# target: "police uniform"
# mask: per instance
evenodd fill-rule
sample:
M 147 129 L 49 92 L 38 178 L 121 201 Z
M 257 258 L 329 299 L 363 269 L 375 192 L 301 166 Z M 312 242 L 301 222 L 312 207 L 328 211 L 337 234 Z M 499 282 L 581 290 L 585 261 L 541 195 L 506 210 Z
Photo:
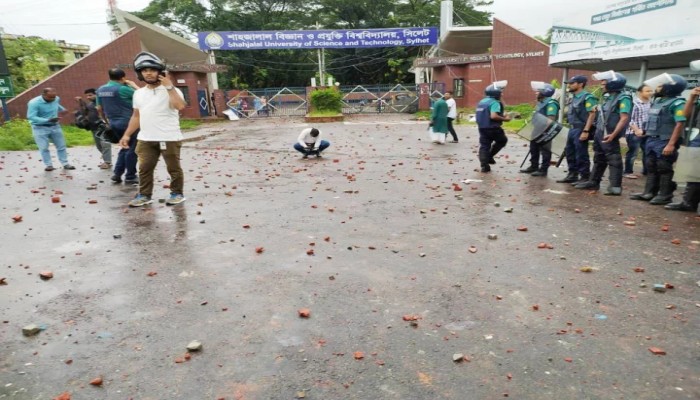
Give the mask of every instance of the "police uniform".
M 676 185 L 673 181 L 673 164 L 678 157 L 677 143 L 672 154 L 667 156 L 661 153 L 668 144 L 677 122 L 684 122 L 686 119 L 684 115 L 685 99 L 678 97 L 661 97 L 654 100 L 649 111 L 649 117 L 646 127 L 645 135 L 647 139 L 645 152 L 646 158 L 647 179 L 645 186 L 645 192 L 637 196 L 631 196 L 632 199 L 648 200 L 652 204 L 658 205 L 667 204 L 671 202 Z
M 620 195 L 622 190 L 622 177 L 623 167 L 620 144 L 620 137 L 626 132 L 627 126 L 623 126 L 616 136 L 607 143 L 603 142 L 604 137 L 613 133 L 620 120 L 622 114 L 630 114 L 632 110 L 632 96 L 617 89 L 610 91 L 603 104 L 598 107 L 594 145 L 594 164 L 590 180 L 576 185 L 577 189 L 588 189 L 599 190 L 599 186 L 606 169 L 610 168 L 609 179 L 610 183 L 605 195 Z
M 688 182 L 681 202 L 677 203 L 672 203 L 665 206 L 665 209 L 683 211 L 696 211 L 700 202 L 700 182 Z M 700 147 L 700 133 L 696 133 L 693 138 L 693 132 L 700 132 L 700 98 L 695 103 L 694 107 L 695 107 L 693 120 L 689 121 L 688 127 L 690 128 L 691 134 L 688 147 Z
M 520 171 L 524 173 L 531 173 L 532 176 L 547 176 L 547 172 L 550 165 L 552 155 L 551 148 L 551 142 L 544 144 L 538 143 L 534 140 L 530 140 L 531 163 L 530 167 Z M 535 112 L 543 115 L 547 117 L 554 117 L 554 121 L 558 118 L 560 106 L 556 100 L 550 97 L 545 97 L 536 105 Z M 541 163 L 539 162 L 541 153 L 542 159 Z
M 479 159 L 481 166 L 481 172 L 490 172 L 490 164 L 495 164 L 494 156 L 506 145 L 508 140 L 502 127 L 502 121 L 491 119 L 491 113 L 495 113 L 500 116 L 504 116 L 504 106 L 499 98 L 488 96 L 483 99 L 477 104 L 476 113 L 476 117 L 479 133 Z
M 567 120 L 570 126 L 565 149 L 565 154 L 568 167 L 568 176 L 559 181 L 565 183 L 584 182 L 590 180 L 590 169 L 589 142 L 591 137 L 590 133 L 587 140 L 580 140 L 580 136 L 585 128 L 590 112 L 595 110 L 599 100 L 589 92 L 582 90 L 581 92 L 574 94 L 567 111 Z

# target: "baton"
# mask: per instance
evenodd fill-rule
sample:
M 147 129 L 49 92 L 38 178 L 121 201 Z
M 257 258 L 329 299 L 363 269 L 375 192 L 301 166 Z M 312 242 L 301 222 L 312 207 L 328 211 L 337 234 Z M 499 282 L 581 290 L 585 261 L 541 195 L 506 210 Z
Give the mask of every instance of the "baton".
M 520 168 L 522 168 L 523 167 L 525 163 L 528 159 L 531 153 L 531 150 L 528 150 L 528 152 L 525 157 L 522 163 L 521 164 Z
M 560 156 L 556 164 L 556 168 L 559 168 L 565 158 L 566 154 L 566 153 L 565 149 Z

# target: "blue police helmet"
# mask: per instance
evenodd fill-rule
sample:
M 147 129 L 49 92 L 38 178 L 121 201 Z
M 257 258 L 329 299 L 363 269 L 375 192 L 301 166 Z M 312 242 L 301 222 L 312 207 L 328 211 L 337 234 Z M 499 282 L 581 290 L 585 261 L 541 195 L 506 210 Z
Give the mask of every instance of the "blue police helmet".
M 488 86 L 487 86 L 485 90 L 485 95 L 499 100 L 502 94 L 502 90 L 498 88 L 497 88 L 492 84 Z
M 541 96 L 546 97 L 552 97 L 555 93 L 555 89 L 552 85 L 548 84 L 545 84 L 543 88 L 537 91 Z
M 620 73 L 614 71 L 614 79 L 610 79 L 606 81 L 605 89 L 609 92 L 617 92 L 621 91 L 625 88 L 627 81 L 626 77 Z
M 667 97 L 674 97 L 678 96 L 686 89 L 688 84 L 686 80 L 682 76 L 675 74 L 669 74 L 673 81 L 673 83 L 666 83 L 661 86 L 660 95 Z

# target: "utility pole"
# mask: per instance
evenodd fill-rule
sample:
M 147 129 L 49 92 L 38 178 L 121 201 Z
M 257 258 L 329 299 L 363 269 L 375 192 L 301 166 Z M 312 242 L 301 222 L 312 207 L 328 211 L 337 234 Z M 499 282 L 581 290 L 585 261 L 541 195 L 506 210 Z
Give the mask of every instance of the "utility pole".
M 116 23 L 115 11 L 118 7 L 117 4 L 117 0 L 107 0 L 108 6 L 107 13 L 108 23 L 113 22 L 114 20 L 114 25 L 111 26 L 111 35 L 112 39 L 116 39 L 121 33 Z
M 320 49 L 317 49 L 318 56 L 319 74 L 320 82 L 320 86 L 325 86 L 324 81 L 325 59 L 325 53 L 323 48 L 318 48 Z M 320 26 L 318 22 L 316 24 L 316 29 L 319 30 Z

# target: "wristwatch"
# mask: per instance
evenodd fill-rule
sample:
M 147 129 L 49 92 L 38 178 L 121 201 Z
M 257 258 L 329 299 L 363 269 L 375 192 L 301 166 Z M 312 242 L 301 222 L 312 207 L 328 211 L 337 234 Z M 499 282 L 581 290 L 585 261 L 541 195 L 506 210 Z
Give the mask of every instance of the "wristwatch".
M 175 87 L 171 85 L 169 86 L 164 86 L 165 89 L 169 91 L 169 90 L 173 90 L 174 88 Z

